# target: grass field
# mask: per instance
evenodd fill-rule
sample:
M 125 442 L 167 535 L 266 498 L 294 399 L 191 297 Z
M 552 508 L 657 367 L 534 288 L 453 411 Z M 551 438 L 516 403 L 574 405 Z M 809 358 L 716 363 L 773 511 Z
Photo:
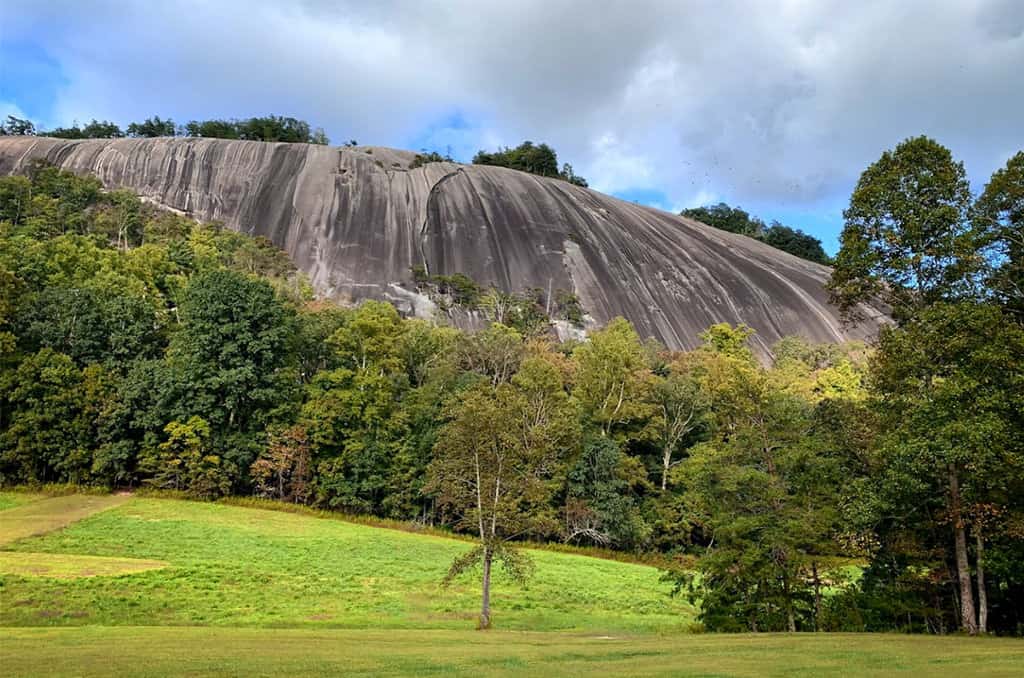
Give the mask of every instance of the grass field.
M 643 635 L 607 638 L 581 634 L 411 630 L 266 629 L 196 628 L 83 627 L 42 629 L 6 629 L 0 652 L 4 676 L 154 676 L 177 675 L 297 676 L 302 675 L 394 676 L 416 675 L 471 676 L 543 675 L 547 677 L 587 675 L 616 676 L 722 676 L 755 677 L 897 676 L 1018 677 L 1024 664 L 1024 642 L 1001 639 L 940 638 L 887 635 Z
M 6 545 L 14 553 L 33 553 L 40 562 L 61 566 L 70 556 L 96 556 L 167 562 L 167 567 L 119 577 L 97 576 L 67 580 L 2 569 L 4 606 L 0 610 L 0 624 L 18 626 L 83 624 L 140 625 L 318 626 L 322 627 L 472 629 L 478 605 L 478 581 L 468 575 L 446 590 L 438 585 L 453 558 L 471 547 L 465 542 L 285 513 L 205 503 L 133 497 L 120 505 L 95 513 L 59 531 Z M 693 621 L 693 610 L 682 600 L 667 596 L 670 587 L 655 568 L 567 554 L 535 551 L 536 575 L 526 587 L 511 586 L 498 574 L 492 595 L 495 624 L 504 629 L 540 631 L 567 630 L 606 633 L 682 630 Z M 7 510 L 0 522 L 0 536 L 9 530 L 6 515 L 59 501 L 55 509 L 78 514 L 87 509 L 71 506 L 71 497 L 59 497 Z M 35 511 L 45 523 L 56 520 L 41 508 Z M 107 498 L 79 497 L 83 503 Z
M 136 497 L 61 497 L 0 493 L 0 675 L 9 676 L 309 675 L 464 675 L 869 676 L 900 675 L 1017 676 L 1024 665 L 1024 642 L 1015 640 L 866 635 L 693 635 L 685 632 L 693 620 L 693 609 L 668 595 L 669 587 L 652 567 L 546 551 L 533 551 L 537 573 L 525 589 L 497 578 L 493 600 L 496 631 L 472 631 L 478 602 L 477 580 L 469 577 L 446 590 L 437 585 L 452 558 L 470 547 L 461 541 L 287 513 L 223 505 Z

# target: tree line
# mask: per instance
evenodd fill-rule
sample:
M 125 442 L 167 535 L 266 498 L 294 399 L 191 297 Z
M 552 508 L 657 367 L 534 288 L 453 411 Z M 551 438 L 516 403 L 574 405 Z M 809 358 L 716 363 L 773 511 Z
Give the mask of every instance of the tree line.
M 499 166 L 517 170 L 541 176 L 560 179 L 581 187 L 587 187 L 588 183 L 585 178 L 575 173 L 571 164 L 565 162 L 560 170 L 556 151 L 544 142 L 537 145 L 528 140 L 514 148 L 505 147 L 495 151 L 479 150 L 472 160 L 473 164 Z
M 769 226 L 759 218 L 751 215 L 739 207 L 732 207 L 723 202 L 713 205 L 684 209 L 680 214 L 719 229 L 748 236 L 759 240 L 773 247 L 807 260 L 830 266 L 832 262 L 824 250 L 820 240 L 798 228 L 789 227 L 774 219 Z
M 322 128 L 313 128 L 308 122 L 291 117 L 270 115 L 243 119 L 223 119 L 195 120 L 179 125 L 169 118 L 163 119 L 159 116 L 154 116 L 141 122 L 132 122 L 124 130 L 114 122 L 93 120 L 83 125 L 76 122 L 69 127 L 60 127 L 50 130 L 38 130 L 31 121 L 10 116 L 0 128 L 0 135 L 37 135 L 68 139 L 119 138 L 127 137 L 138 138 L 170 137 L 179 136 L 248 140 L 272 142 L 307 143 L 325 145 L 329 144 L 329 140 Z
M 853 317 L 866 299 L 886 302 L 894 320 L 873 346 L 814 344 L 791 336 L 774 345 L 767 365 L 754 358 L 747 327 L 710 326 L 694 350 L 675 352 L 642 337 L 623 318 L 591 333 L 586 342 L 557 342 L 548 319 L 496 322 L 475 333 L 402 317 L 386 302 L 344 308 L 314 297 L 307 281 L 272 243 L 155 210 L 127 191 L 105 191 L 97 180 L 37 164 L 26 176 L 0 177 L 0 479 L 4 484 L 67 482 L 115 487 L 154 486 L 204 498 L 244 494 L 442 526 L 475 535 L 477 546 L 452 564 L 450 579 L 475 568 L 484 585 L 480 625 L 490 625 L 488 589 L 493 566 L 518 580 L 529 576 L 531 561 L 515 544 L 527 538 L 662 554 L 677 595 L 691 596 L 707 630 L 893 630 L 940 633 L 958 630 L 1021 635 L 1024 623 L 1024 338 L 1021 273 L 1024 153 L 1017 153 L 974 200 L 960 164 L 934 140 L 909 139 L 865 171 L 852 197 L 830 288 L 836 304 Z M 497 311 L 466 278 L 420 276 L 448 296 L 469 295 L 496 321 Z

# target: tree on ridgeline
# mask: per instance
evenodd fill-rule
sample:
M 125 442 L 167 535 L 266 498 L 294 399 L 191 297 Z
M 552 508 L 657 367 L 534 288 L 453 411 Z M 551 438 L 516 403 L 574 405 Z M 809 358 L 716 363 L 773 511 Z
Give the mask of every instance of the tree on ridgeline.
M 820 240 L 797 228 L 792 228 L 777 221 L 768 226 L 760 219 L 737 207 L 732 207 L 722 202 L 715 205 L 683 209 L 680 214 L 718 229 L 752 237 L 773 247 L 809 261 L 829 266 L 832 262 L 824 250 Z
M 681 215 L 701 222 L 713 227 L 730 232 L 754 237 L 758 237 L 765 229 L 765 223 L 738 207 L 731 207 L 725 203 L 720 202 L 716 205 L 683 209 Z
M 769 227 L 763 231 L 760 239 L 767 244 L 777 249 L 787 252 L 803 259 L 824 265 L 831 265 L 831 260 L 824 250 L 820 240 L 800 230 L 786 226 L 777 221 L 773 221 Z
M 0 124 L 0 135 L 19 136 L 31 136 L 36 134 L 36 127 L 34 123 L 27 119 L 17 117 L 13 115 L 8 115 L 5 123 Z
M 170 118 L 161 120 L 160 116 L 153 116 L 140 123 L 134 122 L 128 125 L 127 130 L 127 136 L 132 137 L 150 138 L 161 137 L 174 137 L 178 132 L 174 122 Z
M 74 139 L 87 139 L 120 138 L 126 135 L 115 123 L 107 121 L 98 121 L 94 119 L 89 123 L 81 127 L 76 123 L 68 128 L 56 128 L 45 133 L 48 136 L 59 138 Z
M 473 164 L 505 167 L 541 176 L 561 179 L 578 186 L 587 187 L 587 182 L 582 176 L 575 174 L 571 164 L 565 163 L 560 172 L 556 152 L 546 142 L 536 145 L 531 141 L 526 141 L 514 148 L 507 147 L 491 152 L 480 150 L 473 158 Z

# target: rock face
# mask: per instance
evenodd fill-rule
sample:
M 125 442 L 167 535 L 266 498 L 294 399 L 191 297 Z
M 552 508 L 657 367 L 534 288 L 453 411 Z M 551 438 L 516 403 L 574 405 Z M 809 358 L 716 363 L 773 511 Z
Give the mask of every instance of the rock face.
M 286 250 L 322 293 L 338 298 L 378 298 L 390 300 L 407 312 L 427 313 L 430 305 L 412 291 L 410 267 L 422 265 L 432 274 L 464 273 L 479 283 L 515 292 L 529 288 L 574 290 L 595 325 L 620 315 L 632 321 L 642 336 L 654 336 L 673 348 L 695 347 L 700 332 L 715 322 L 745 323 L 757 331 L 755 347 L 764 357 L 771 343 L 786 335 L 799 335 L 815 342 L 870 338 L 886 317 L 879 309 L 866 309 L 871 321 L 844 328 L 823 287 L 830 269 L 781 252 L 747 237 L 727 233 L 669 213 L 632 204 L 560 181 L 495 167 L 435 162 L 413 169 L 414 153 L 378 147 L 338 148 L 312 145 L 186 138 L 94 140 L 63 140 L 39 137 L 1 137 L 0 173 L 18 172 L 35 159 L 44 159 L 71 171 L 96 174 L 108 187 L 128 187 L 151 201 L 202 220 L 218 220 L 235 230 L 267 237 Z

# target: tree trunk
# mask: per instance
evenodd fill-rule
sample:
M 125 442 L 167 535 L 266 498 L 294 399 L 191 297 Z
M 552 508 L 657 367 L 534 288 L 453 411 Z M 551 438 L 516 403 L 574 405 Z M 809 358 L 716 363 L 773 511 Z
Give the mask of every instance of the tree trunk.
M 667 477 L 669 473 L 671 460 L 671 447 L 667 447 L 663 452 L 663 466 L 661 482 L 661 490 L 664 492 L 667 488 Z
M 484 552 L 482 586 L 482 601 L 479 628 L 481 630 L 489 629 L 491 624 L 490 613 L 490 595 L 491 571 L 493 555 L 490 548 L 486 547 Z
M 789 632 L 794 633 L 797 631 L 796 627 L 793 604 L 788 576 L 783 575 L 783 586 L 785 598 L 785 604 L 787 619 L 787 627 Z
M 820 631 L 821 604 L 822 600 L 821 589 L 821 581 L 818 570 L 816 561 L 812 563 L 812 569 L 814 592 L 814 627 L 815 631 Z
M 955 553 L 961 603 L 960 608 L 962 629 L 974 636 L 977 632 L 977 624 L 966 542 L 966 531 L 962 515 L 958 476 L 955 467 L 951 466 L 949 470 L 949 476 L 951 511 L 955 542 Z
M 978 599 L 978 632 L 983 634 L 987 633 L 987 596 L 985 584 L 983 561 L 984 553 L 984 542 L 982 532 L 980 526 L 975 526 L 976 548 L 976 561 L 977 577 Z

